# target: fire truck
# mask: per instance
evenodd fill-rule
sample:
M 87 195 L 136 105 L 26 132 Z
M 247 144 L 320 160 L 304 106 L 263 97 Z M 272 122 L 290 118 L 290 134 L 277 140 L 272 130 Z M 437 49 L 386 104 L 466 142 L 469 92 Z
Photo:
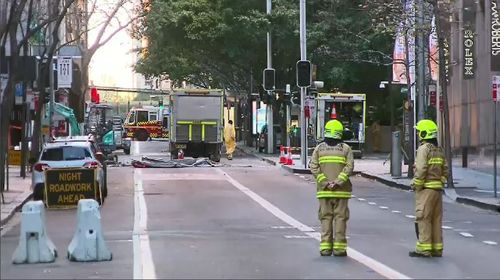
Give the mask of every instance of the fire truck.
M 127 138 L 131 138 L 140 141 L 145 141 L 149 139 L 169 138 L 169 112 L 168 107 L 143 106 L 141 107 L 133 107 L 129 112 L 125 121 L 124 126 Z
M 366 95 L 359 93 L 318 93 L 315 106 L 316 108 L 315 113 L 316 141 L 323 141 L 324 129 L 325 123 L 332 119 L 338 119 L 342 122 L 347 133 L 344 133 L 344 142 L 352 147 L 353 153 L 356 158 L 361 158 L 363 153 L 365 140 L 365 128 L 366 124 L 365 120 L 366 114 Z

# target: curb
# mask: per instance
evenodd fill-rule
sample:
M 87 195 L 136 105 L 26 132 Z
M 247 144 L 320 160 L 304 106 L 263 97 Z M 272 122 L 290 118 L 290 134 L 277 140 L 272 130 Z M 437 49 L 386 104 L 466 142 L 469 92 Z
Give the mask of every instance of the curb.
M 476 207 L 481 209 L 488 210 L 496 212 L 500 212 L 500 205 L 491 204 L 480 201 L 466 197 L 461 196 L 457 196 L 456 198 L 449 197 L 455 202 Z M 354 171 L 353 174 L 358 174 L 365 178 L 371 179 L 379 182 L 387 186 L 409 191 L 412 190 L 410 186 L 389 180 L 360 171 Z M 310 170 L 300 169 L 295 168 L 285 165 L 281 165 L 281 168 L 287 171 L 292 173 L 305 174 L 311 174 Z M 273 165 L 278 165 L 275 161 L 262 157 L 253 153 L 249 153 L 238 147 L 237 149 L 246 154 L 251 155 Z
M 393 187 L 405 190 L 411 190 L 411 187 L 407 186 L 408 185 L 398 183 L 393 181 L 387 180 L 383 178 L 377 176 L 371 175 L 361 171 L 355 171 L 352 173 L 356 174 L 360 174 L 362 177 L 370 179 L 375 180 L 383 184 Z
M 457 197 L 456 202 L 472 206 L 486 210 L 488 210 L 500 213 L 500 205 L 491 204 L 483 202 L 469 198 L 465 197 L 459 197 L 461 196 Z
M 500 205 L 491 204 L 470 198 L 461 196 L 457 196 L 456 198 L 449 196 L 445 192 L 445 195 L 455 202 L 476 207 L 484 210 L 488 210 L 496 212 L 500 212 Z M 353 172 L 359 174 L 363 177 L 375 180 L 388 186 L 397 188 L 405 190 L 412 190 L 409 186 L 388 180 L 375 176 L 359 171 Z
M 0 226 L 2 226 L 6 224 L 12 218 L 16 212 L 18 212 L 27 201 L 31 200 L 33 193 L 32 192 L 28 192 L 30 193 L 17 205 L 13 208 L 12 209 L 5 219 L 1 220 L 0 222 Z

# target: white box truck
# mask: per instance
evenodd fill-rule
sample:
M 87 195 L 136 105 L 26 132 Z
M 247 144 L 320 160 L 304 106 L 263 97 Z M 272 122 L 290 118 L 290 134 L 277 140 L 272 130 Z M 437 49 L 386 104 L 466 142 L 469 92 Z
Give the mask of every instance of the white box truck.
M 174 89 L 170 95 L 171 122 L 170 125 L 170 153 L 172 159 L 176 159 L 181 148 L 185 156 L 190 156 L 194 158 L 201 157 L 207 157 L 214 161 L 219 162 L 221 157 L 221 150 L 223 142 L 223 101 L 224 95 L 222 90 L 204 89 Z

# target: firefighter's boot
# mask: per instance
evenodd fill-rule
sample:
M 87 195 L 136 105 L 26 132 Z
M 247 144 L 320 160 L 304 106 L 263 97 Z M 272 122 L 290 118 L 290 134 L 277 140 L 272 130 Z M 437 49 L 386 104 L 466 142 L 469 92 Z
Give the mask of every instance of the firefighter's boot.
M 429 252 L 422 252 L 414 251 L 410 251 L 409 254 L 410 257 L 422 257 L 426 258 L 431 257 L 431 253 Z
M 332 251 L 330 250 L 321 250 L 320 253 L 321 256 L 330 256 L 332 255 Z

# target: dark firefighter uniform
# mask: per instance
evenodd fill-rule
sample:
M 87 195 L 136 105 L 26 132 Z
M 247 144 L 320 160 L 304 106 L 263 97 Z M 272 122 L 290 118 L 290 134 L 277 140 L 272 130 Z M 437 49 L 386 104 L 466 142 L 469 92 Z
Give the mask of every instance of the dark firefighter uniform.
M 443 249 L 442 224 L 442 191 L 448 176 L 448 168 L 443 149 L 437 146 L 437 126 L 432 120 L 420 120 L 415 127 L 419 133 L 419 137 L 422 142 L 417 151 L 417 155 L 415 163 L 415 175 L 412 183 L 412 187 L 415 191 L 416 228 L 418 241 L 417 242 L 415 251 L 410 252 L 410 256 L 415 257 L 431 257 L 429 256 L 441 257 Z
M 317 184 L 317 191 L 316 195 L 319 201 L 319 219 L 321 223 L 321 235 L 320 252 L 322 256 L 328 256 L 332 254 L 332 250 L 335 256 L 346 256 L 347 243 L 346 236 L 346 226 L 349 216 L 348 200 L 351 196 L 352 187 L 349 177 L 353 171 L 354 163 L 352 149 L 346 144 L 342 143 L 343 125 L 337 120 L 331 120 L 325 126 L 325 142 L 320 143 L 313 152 L 310 164 L 310 169 L 316 180 Z M 335 234 L 332 233 L 335 228 Z

